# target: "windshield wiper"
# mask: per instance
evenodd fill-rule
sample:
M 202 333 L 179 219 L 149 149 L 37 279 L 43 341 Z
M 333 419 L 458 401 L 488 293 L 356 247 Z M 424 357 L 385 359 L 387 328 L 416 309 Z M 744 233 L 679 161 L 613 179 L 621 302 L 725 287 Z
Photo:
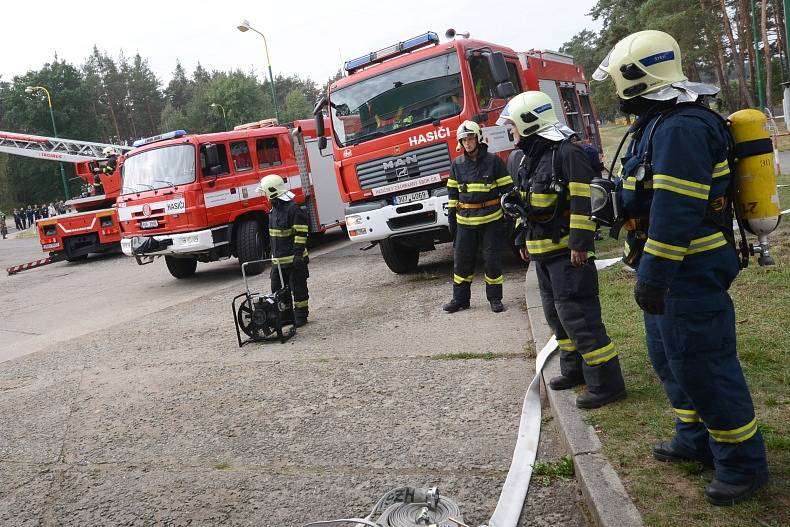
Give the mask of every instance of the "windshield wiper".
M 366 134 L 360 137 L 357 137 L 346 143 L 346 146 L 355 145 L 360 143 L 360 142 L 368 140 L 377 137 L 384 136 L 389 131 L 378 130 L 373 132 Z
M 174 186 L 174 184 L 172 181 L 164 180 L 153 180 L 153 182 L 160 182 L 165 183 L 169 186 Z

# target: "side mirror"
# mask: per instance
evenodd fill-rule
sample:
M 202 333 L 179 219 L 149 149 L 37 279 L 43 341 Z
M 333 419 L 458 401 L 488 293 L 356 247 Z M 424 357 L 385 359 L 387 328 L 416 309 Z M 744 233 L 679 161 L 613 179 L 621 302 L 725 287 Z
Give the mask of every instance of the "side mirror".
M 509 79 L 509 74 L 506 62 L 502 53 L 500 52 L 493 52 L 485 55 L 486 56 L 491 74 L 494 81 L 498 85 L 508 81 Z
M 327 101 L 326 97 L 325 95 L 321 95 L 317 100 L 314 107 L 313 114 L 315 116 L 317 116 L 322 113 L 322 108 L 326 105 Z
M 325 126 L 324 119 L 323 115 L 320 113 L 315 116 L 316 132 L 317 137 L 321 137 L 325 135 Z
M 511 97 L 516 95 L 516 90 L 512 82 L 507 81 L 497 85 L 497 92 L 498 96 L 502 99 L 508 99 Z
M 323 151 L 327 146 L 327 139 L 325 136 L 321 135 L 318 139 L 318 144 L 319 150 Z

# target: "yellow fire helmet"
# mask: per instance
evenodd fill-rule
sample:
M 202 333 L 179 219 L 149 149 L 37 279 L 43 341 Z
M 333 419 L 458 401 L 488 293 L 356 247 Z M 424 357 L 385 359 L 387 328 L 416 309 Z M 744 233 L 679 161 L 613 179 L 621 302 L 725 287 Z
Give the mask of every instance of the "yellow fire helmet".
M 504 126 L 512 122 L 521 137 L 525 137 L 548 130 L 556 132 L 561 125 L 557 117 L 551 98 L 545 93 L 538 91 L 527 91 L 517 95 L 510 100 L 501 113 L 497 121 L 497 125 Z
M 258 191 L 264 194 L 269 200 L 278 199 L 285 201 L 290 201 L 295 196 L 288 189 L 283 178 L 276 174 L 270 174 L 261 179 Z
M 602 81 L 611 76 L 616 86 L 617 95 L 624 100 L 655 92 L 673 83 L 688 81 L 682 70 L 680 47 L 676 40 L 669 34 L 654 30 L 646 30 L 631 34 L 618 42 L 598 67 L 591 78 L 597 81 Z

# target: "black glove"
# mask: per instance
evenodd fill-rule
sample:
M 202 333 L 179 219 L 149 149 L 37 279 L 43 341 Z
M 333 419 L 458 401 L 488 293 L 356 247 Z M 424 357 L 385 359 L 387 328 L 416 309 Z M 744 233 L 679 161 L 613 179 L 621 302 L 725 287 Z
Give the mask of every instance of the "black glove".
M 452 213 L 448 218 L 449 230 L 451 237 L 451 238 L 454 242 L 456 236 L 457 230 L 457 224 L 456 217 L 454 213 Z
M 665 297 L 668 289 L 656 287 L 637 280 L 634 291 L 634 295 L 636 302 L 641 309 L 648 314 L 659 315 L 664 314 L 665 306 Z

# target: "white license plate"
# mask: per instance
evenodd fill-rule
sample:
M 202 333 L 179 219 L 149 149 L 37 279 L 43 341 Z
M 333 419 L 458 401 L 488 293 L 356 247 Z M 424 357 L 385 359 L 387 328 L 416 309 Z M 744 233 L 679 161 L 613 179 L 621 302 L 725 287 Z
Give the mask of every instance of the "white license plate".
M 421 191 L 419 191 L 407 194 L 396 196 L 393 199 L 395 205 L 399 205 L 408 203 L 416 201 L 424 200 L 429 198 L 429 193 L 426 189 Z
M 59 246 L 60 245 L 58 242 L 54 242 L 56 243 L 42 244 L 42 249 L 45 249 L 43 250 L 54 248 Z
M 141 221 L 140 226 L 143 229 L 155 228 L 159 226 L 158 221 L 159 220 L 144 220 L 146 221 Z

